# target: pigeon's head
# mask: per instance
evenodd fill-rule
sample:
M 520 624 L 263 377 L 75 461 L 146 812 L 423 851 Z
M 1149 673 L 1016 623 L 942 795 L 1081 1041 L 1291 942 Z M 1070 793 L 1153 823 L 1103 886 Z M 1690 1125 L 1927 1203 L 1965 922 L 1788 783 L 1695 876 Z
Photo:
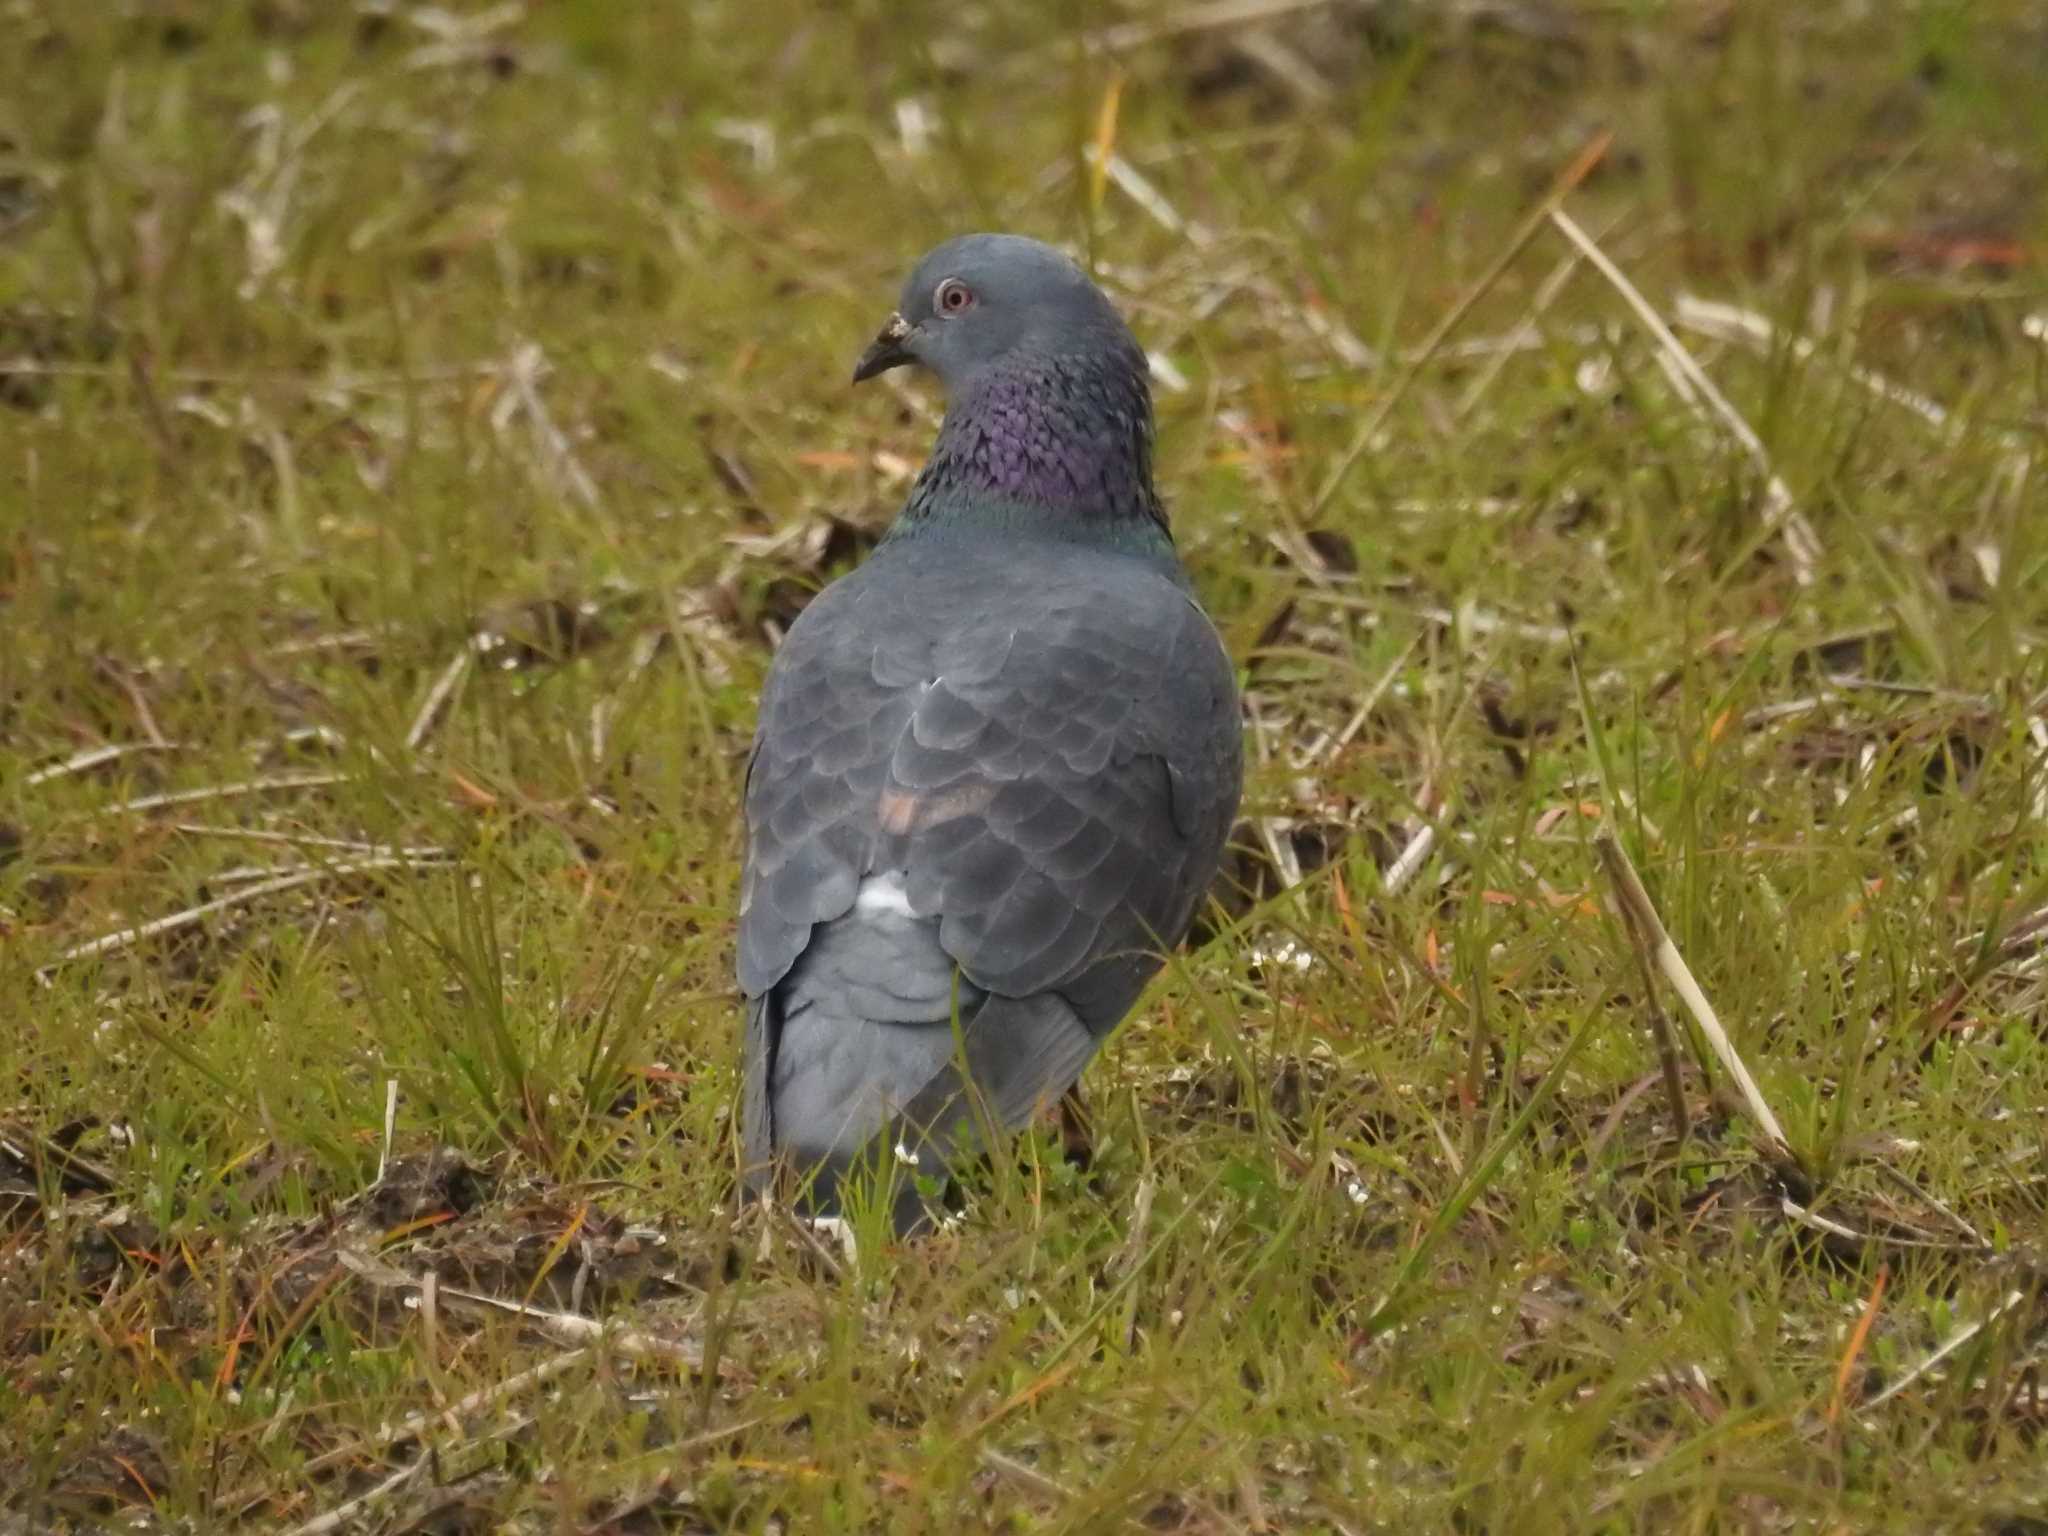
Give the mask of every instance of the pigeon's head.
M 1017 354 L 1072 355 L 1101 351 L 1133 358 L 1140 356 L 1127 328 L 1105 296 L 1073 261 L 1052 247 L 1032 239 L 1008 234 L 969 234 L 947 241 L 923 257 L 903 287 L 899 308 L 857 362 L 852 379 L 857 383 L 899 366 L 916 362 L 934 373 L 950 394 L 985 367 Z

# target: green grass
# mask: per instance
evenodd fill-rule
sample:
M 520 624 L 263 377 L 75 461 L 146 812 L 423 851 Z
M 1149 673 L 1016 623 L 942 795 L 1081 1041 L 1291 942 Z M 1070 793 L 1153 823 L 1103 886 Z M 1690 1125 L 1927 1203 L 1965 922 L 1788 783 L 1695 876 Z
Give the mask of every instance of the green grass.
M 2040 1531 L 2047 1516 L 2048 993 L 2031 915 L 2048 908 L 2048 531 L 2044 487 L 2048 109 L 2039 3 L 1307 8 L 1268 27 L 1329 89 L 1310 103 L 1213 31 L 1083 50 L 1081 35 L 1165 9 L 560 0 L 521 7 L 25 0 L 0 8 L 0 1114 L 0 1529 L 289 1530 L 418 1465 L 346 1530 Z M 1095 1161 L 1081 1172 L 1047 1132 L 1021 1138 L 955 1231 L 847 1255 L 731 1202 L 737 787 L 769 638 L 886 523 L 932 430 L 930 390 L 843 383 L 911 260 L 943 234 L 994 225 L 1074 243 L 1189 386 L 1160 392 L 1161 470 L 1180 543 L 1256 705 L 1246 821 L 1217 915 L 1087 1077 Z M 1773 345 L 1685 340 L 1749 423 L 1821 548 L 1803 585 L 1754 466 L 1684 400 L 1615 290 L 1584 265 L 1536 305 L 1566 244 L 1545 228 L 1415 375 L 1333 500 L 1302 527 L 1332 465 L 1563 169 L 1603 129 L 1614 141 L 1566 207 L 1665 315 L 1684 291 L 1766 316 Z M 1754 1123 L 1686 1047 L 1689 1137 L 1674 1136 L 1633 957 L 1591 842 L 1612 823 L 1808 1174 L 1801 1218 Z M 305 864 L 309 878 L 152 938 L 66 953 Z M 1184 221 L 1171 229 L 1086 161 L 1116 81 L 1115 149 Z M 605 1319 L 640 1336 L 581 1344 L 458 1291 Z M 493 1401 L 386 1448 L 377 1429 L 510 1383 Z M 1398 892 L 1382 875 L 1429 817 L 1438 846 Z M 1939 427 L 1857 382 L 1858 368 L 1939 403 Z M 142 748 L 77 772 L 45 770 L 103 744 Z M 1475 394 L 1494 338 L 1533 334 Z M 896 104 L 913 98 L 930 130 L 913 155 Z M 442 854 L 351 870 L 393 844 Z

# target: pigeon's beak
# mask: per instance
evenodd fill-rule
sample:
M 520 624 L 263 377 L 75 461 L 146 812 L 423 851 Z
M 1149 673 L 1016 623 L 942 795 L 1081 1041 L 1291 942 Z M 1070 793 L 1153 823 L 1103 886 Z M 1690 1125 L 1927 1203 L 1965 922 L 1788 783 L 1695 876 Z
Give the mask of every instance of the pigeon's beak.
M 871 344 L 863 351 L 854 368 L 851 382 L 858 384 L 891 369 L 915 361 L 904 345 L 912 330 L 910 323 L 900 314 L 893 314 Z

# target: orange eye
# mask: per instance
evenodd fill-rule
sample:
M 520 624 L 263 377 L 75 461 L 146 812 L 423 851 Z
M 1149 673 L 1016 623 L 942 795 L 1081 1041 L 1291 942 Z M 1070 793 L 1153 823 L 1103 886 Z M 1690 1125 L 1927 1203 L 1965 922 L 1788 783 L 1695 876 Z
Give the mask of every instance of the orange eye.
M 974 299 L 972 291 L 963 283 L 954 277 L 942 281 L 935 290 L 934 307 L 939 314 L 957 314 L 972 306 Z

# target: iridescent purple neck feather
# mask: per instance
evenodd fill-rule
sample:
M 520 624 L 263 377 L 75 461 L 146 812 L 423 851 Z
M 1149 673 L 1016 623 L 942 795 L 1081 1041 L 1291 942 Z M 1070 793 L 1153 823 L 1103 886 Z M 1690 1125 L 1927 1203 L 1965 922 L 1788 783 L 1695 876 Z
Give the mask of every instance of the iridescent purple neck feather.
M 1165 533 L 1166 518 L 1152 481 L 1153 417 L 1143 354 L 1129 338 L 1097 334 L 1085 350 L 1054 352 L 1022 347 L 990 363 L 957 385 L 931 456 L 914 486 L 898 525 L 900 530 L 993 518 L 1011 526 L 1038 522 L 1054 536 L 1150 541 Z

